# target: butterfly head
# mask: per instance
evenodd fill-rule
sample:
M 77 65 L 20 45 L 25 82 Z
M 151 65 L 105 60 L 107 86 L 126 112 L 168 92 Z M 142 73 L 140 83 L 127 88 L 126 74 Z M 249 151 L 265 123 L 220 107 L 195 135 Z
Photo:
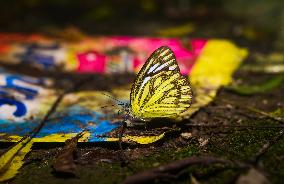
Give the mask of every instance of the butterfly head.
M 123 121 L 126 122 L 127 126 L 131 126 L 140 125 L 145 123 L 145 120 L 144 119 L 135 117 L 131 111 L 131 104 L 129 103 L 121 103 L 117 105 L 120 105 L 122 107 Z

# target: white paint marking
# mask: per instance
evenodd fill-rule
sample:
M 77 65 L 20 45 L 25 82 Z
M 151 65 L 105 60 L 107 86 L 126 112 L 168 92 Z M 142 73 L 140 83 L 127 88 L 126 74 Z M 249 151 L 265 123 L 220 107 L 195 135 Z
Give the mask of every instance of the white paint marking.
M 97 56 L 93 53 L 89 53 L 86 55 L 86 59 L 90 62 L 95 62 L 97 58 Z

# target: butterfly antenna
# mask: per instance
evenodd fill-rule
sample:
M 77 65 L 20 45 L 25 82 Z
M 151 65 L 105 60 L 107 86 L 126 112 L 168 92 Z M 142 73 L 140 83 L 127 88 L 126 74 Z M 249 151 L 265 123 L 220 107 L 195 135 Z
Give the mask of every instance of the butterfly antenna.
M 116 105 L 109 105 L 107 106 L 102 106 L 101 108 L 114 107 Z
M 101 93 L 104 95 L 116 101 L 117 102 L 119 102 L 119 105 L 124 105 L 125 103 L 115 98 L 114 97 L 104 93 Z

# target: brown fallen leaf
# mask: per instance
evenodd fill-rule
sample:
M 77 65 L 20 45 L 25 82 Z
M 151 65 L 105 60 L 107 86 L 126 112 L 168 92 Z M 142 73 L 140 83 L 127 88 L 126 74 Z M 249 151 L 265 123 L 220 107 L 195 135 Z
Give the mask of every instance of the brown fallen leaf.
M 74 155 L 76 151 L 78 141 L 82 136 L 84 134 L 80 133 L 74 137 L 70 139 L 66 140 L 65 145 L 61 151 L 59 152 L 52 165 L 55 172 L 55 173 L 60 174 L 66 174 L 71 176 L 75 176 L 76 170 L 76 166 L 74 162 Z

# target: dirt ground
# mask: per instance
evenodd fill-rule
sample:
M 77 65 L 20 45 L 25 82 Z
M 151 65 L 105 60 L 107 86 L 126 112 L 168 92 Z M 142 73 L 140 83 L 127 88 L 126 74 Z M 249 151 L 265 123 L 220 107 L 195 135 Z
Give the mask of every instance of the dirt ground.
M 133 145 L 123 144 L 123 158 L 127 163 L 121 164 L 121 152 L 117 143 L 78 144 L 75 155 L 75 174 L 69 175 L 56 173 L 52 167 L 55 158 L 62 150 L 64 145 L 48 143 L 34 145 L 32 151 L 26 158 L 25 163 L 16 177 L 6 183 L 14 184 L 35 183 L 121 183 L 129 176 L 179 160 L 195 156 L 205 158 L 199 164 L 191 165 L 168 172 L 162 177 L 154 177 L 153 182 L 161 183 L 243 183 L 243 181 L 254 180 L 258 183 L 283 183 L 284 177 L 284 132 L 283 128 L 284 118 L 284 81 L 283 72 L 266 72 L 267 64 L 279 64 L 284 65 L 284 56 L 281 48 L 275 46 L 275 38 L 272 38 L 273 32 L 258 31 L 257 26 L 252 28 L 249 24 L 241 19 L 236 19 L 229 17 L 220 20 L 219 18 L 227 14 L 213 14 L 212 21 L 204 22 L 204 15 L 195 17 L 192 21 L 197 25 L 197 31 L 182 36 L 188 37 L 221 38 L 230 39 L 240 46 L 248 48 L 249 56 L 234 75 L 233 87 L 224 87 L 220 89 L 216 98 L 208 105 L 202 108 L 189 119 L 176 125 L 175 129 L 167 134 L 165 138 L 158 142 L 150 145 Z M 97 35 L 104 34 L 124 34 L 156 36 L 156 31 L 166 27 L 187 24 L 187 20 L 182 19 L 175 23 L 165 21 L 157 22 L 140 20 L 139 25 L 129 28 L 130 23 L 137 24 L 134 20 L 122 23 L 117 30 L 109 29 L 110 22 L 102 23 L 100 27 L 90 31 Z M 28 66 L 20 66 L 16 67 L 0 64 L 10 70 L 33 76 L 47 76 L 57 79 L 55 87 L 66 88 L 76 82 L 89 76 L 81 75 L 71 73 L 51 72 L 44 72 Z M 106 77 L 95 75 L 87 85 L 82 86 L 79 90 L 96 89 L 108 90 L 112 87 L 130 83 L 136 76 L 128 75 L 118 76 Z M 207 159 L 211 157 L 225 159 L 229 164 L 209 164 Z M 251 31 L 241 34 L 235 30 L 240 27 Z M 6 151 L 9 145 L 2 144 L 0 154 Z M 129 129 L 125 131 L 136 131 Z
M 159 142 L 151 145 L 142 146 L 136 145 L 123 145 L 124 149 L 125 159 L 129 162 L 125 166 L 121 166 L 120 157 L 120 152 L 117 143 L 101 144 L 79 144 L 75 157 L 76 169 L 75 176 L 62 175 L 54 172 L 52 165 L 54 159 L 62 149 L 63 145 L 53 144 L 36 144 L 27 158 L 24 166 L 20 171 L 16 178 L 6 183 L 61 183 L 65 182 L 74 183 L 90 183 L 94 182 L 105 183 L 120 183 L 128 176 L 149 168 L 156 167 L 177 160 L 193 156 L 212 156 L 242 163 L 251 164 L 246 169 L 229 166 L 220 165 L 201 166 L 193 166 L 182 169 L 175 179 L 171 178 L 166 178 L 156 181 L 186 183 L 193 178 L 197 181 L 203 183 L 233 183 L 239 180 L 240 176 L 245 175 L 251 168 L 255 168 L 263 176 L 269 181 L 273 183 L 281 183 L 284 177 L 283 146 L 284 148 L 283 127 L 278 127 L 283 125 L 284 111 L 284 99 L 283 95 L 284 89 L 284 84 L 282 81 L 279 85 L 264 92 L 257 92 L 251 95 L 244 95 L 235 90 L 224 88 L 220 89 L 215 100 L 207 106 L 199 110 L 192 118 L 177 125 L 177 130 L 167 134 L 166 138 Z M 253 86 L 265 83 L 269 80 L 282 75 L 276 74 L 268 74 L 243 70 L 252 62 L 249 57 L 235 74 L 234 80 L 238 81 L 239 85 Z M 133 77 L 125 76 L 121 83 L 127 82 Z M 193 124 L 202 126 L 189 126 Z M 93 82 L 96 83 L 96 76 Z M 92 86 L 92 82 L 87 86 Z M 83 87 L 81 90 L 88 89 Z

